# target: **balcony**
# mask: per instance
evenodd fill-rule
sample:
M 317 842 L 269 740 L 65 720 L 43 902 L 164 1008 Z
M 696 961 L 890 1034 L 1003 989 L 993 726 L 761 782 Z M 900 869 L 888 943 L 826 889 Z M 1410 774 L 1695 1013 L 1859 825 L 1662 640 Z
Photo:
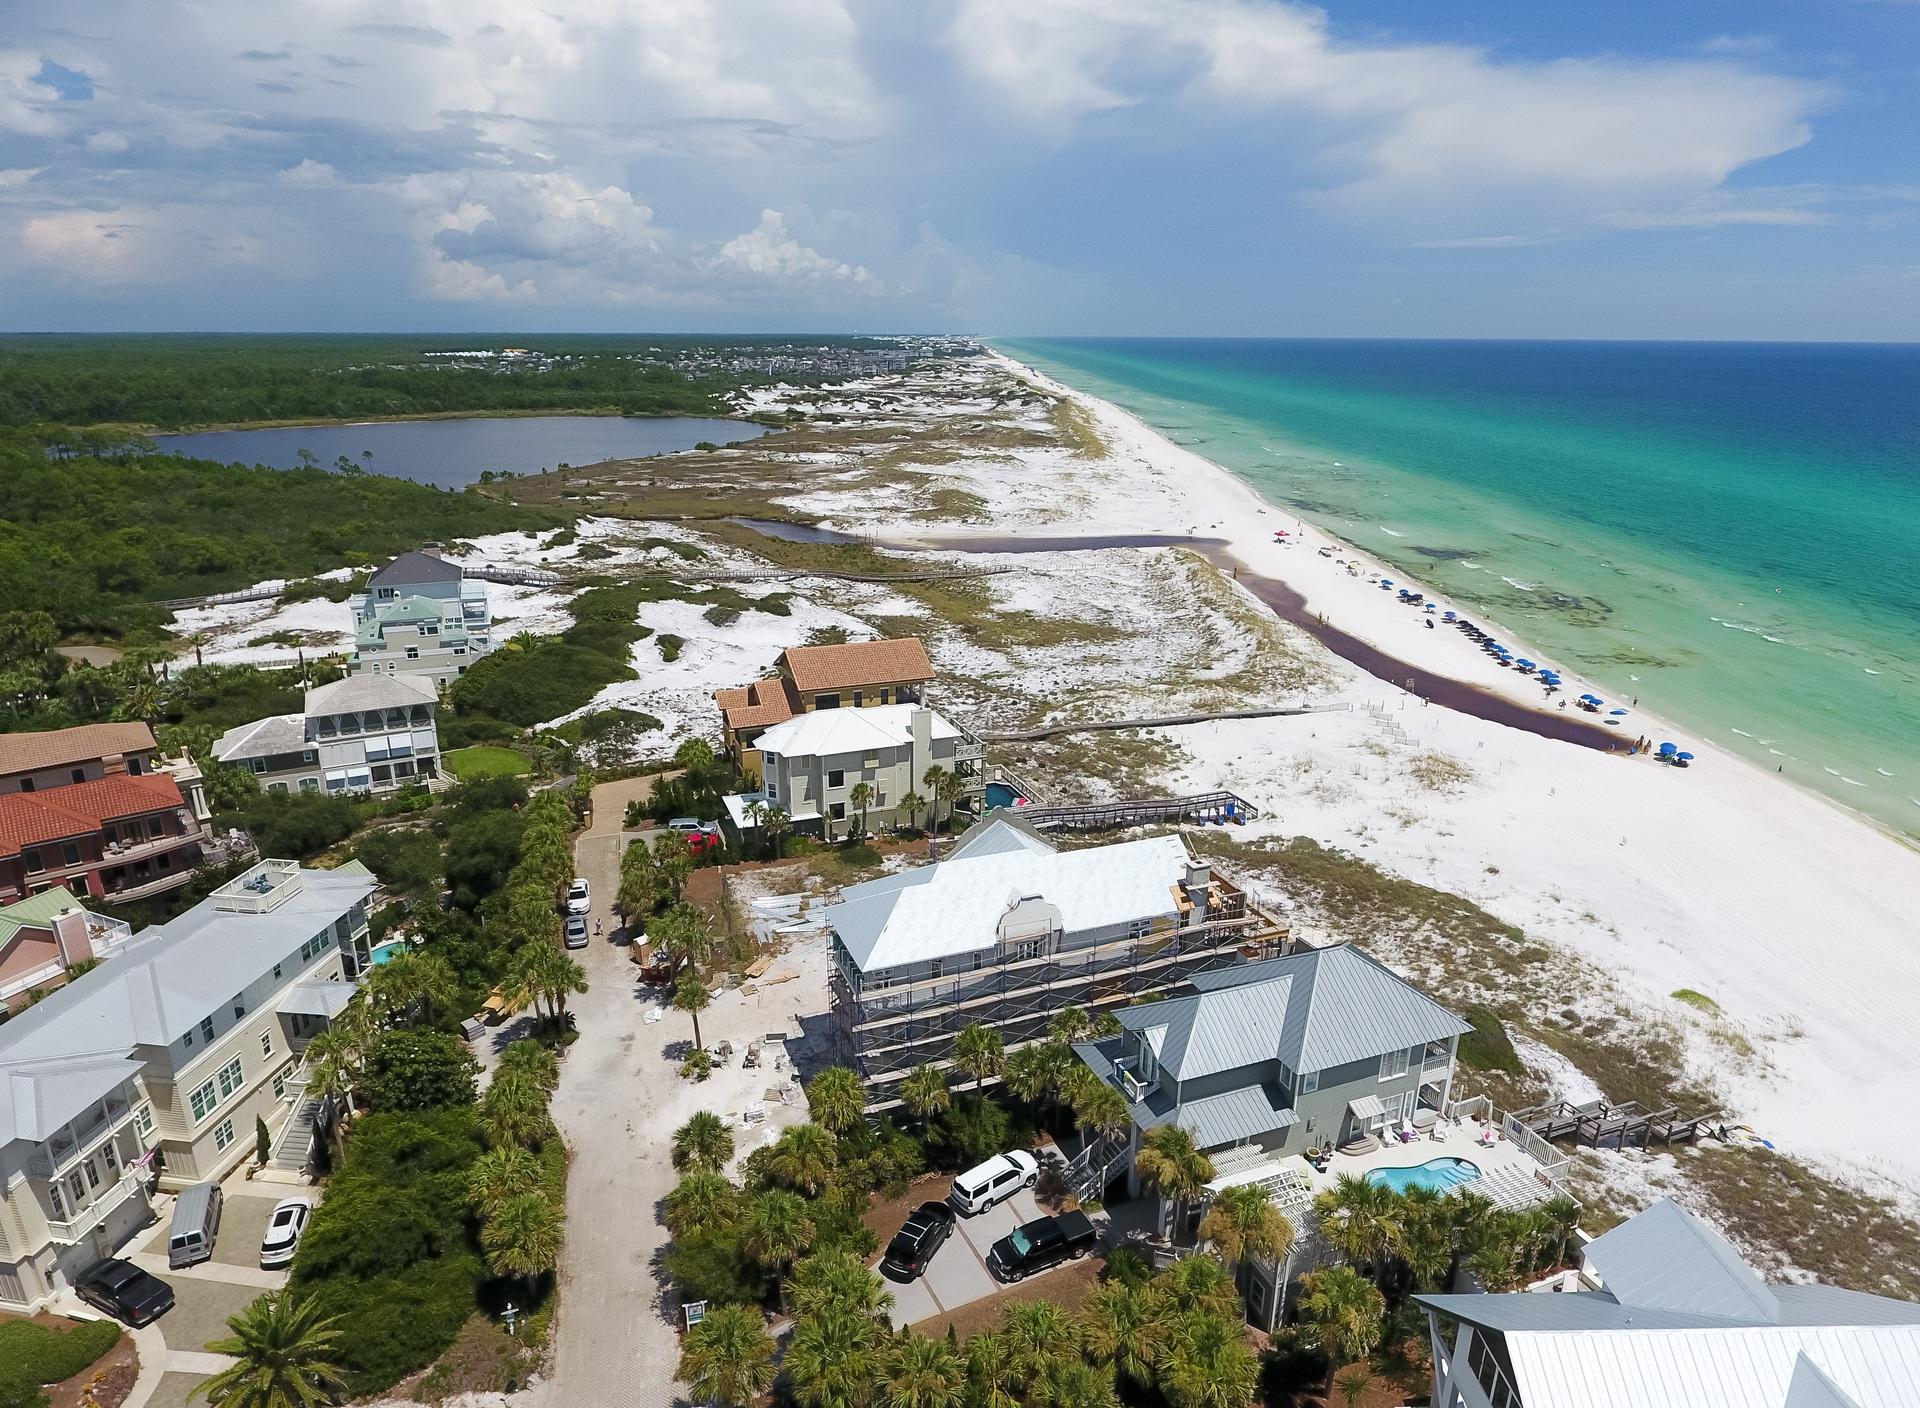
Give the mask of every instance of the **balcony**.
M 140 1196 L 141 1180 L 137 1174 L 126 1170 L 117 1181 L 105 1190 L 90 1204 L 67 1221 L 48 1219 L 49 1234 L 56 1243 L 74 1245 L 82 1242 L 115 1210 L 131 1197 Z
M 105 867 L 129 863 L 174 850 L 189 844 L 198 844 L 202 839 L 196 826 L 182 810 L 179 815 L 182 831 L 135 841 L 110 841 L 105 844 L 98 864 Z
M 122 1095 L 114 1094 L 99 1102 L 85 1115 L 63 1127 L 27 1158 L 24 1169 L 32 1176 L 50 1179 L 59 1177 L 112 1138 L 129 1121 L 131 1103 Z
M 121 950 L 134 937 L 131 925 L 125 920 L 89 913 L 87 917 L 88 940 L 96 958 L 109 957 Z

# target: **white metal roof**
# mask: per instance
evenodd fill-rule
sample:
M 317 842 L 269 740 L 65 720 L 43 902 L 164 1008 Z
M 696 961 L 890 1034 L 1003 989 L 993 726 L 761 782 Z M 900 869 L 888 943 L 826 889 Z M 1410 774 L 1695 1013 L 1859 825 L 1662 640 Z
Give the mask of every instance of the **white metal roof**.
M 303 703 L 308 716 L 404 707 L 416 704 L 434 704 L 438 697 L 434 684 L 415 676 L 399 675 L 392 676 L 352 675 L 307 692 Z
M 818 710 L 800 714 L 762 732 L 755 745 L 764 753 L 796 757 L 826 757 L 908 746 L 912 743 L 912 716 L 921 706 L 908 704 Z M 935 711 L 930 710 L 932 739 L 960 738 L 962 732 Z
M 1772 1289 L 1717 1231 L 1670 1200 L 1662 1199 L 1631 1219 L 1592 1241 L 1584 1255 L 1610 1292 L 1621 1304 L 1749 1321 L 1773 1322 L 1779 1318 L 1779 1304 Z
M 264 718 L 228 730 L 215 741 L 212 750 L 216 761 L 224 762 L 282 755 L 304 751 L 311 746 L 307 739 L 304 715 L 287 714 Z
M 1073 933 L 1176 915 L 1173 887 L 1183 879 L 1190 855 L 1178 836 L 1162 836 L 1061 853 L 1047 846 L 1000 850 L 985 845 L 962 849 L 936 864 L 846 888 L 841 901 L 824 909 L 824 918 L 860 971 L 870 972 L 994 947 L 1001 918 L 1022 899 L 1036 897 L 1059 907 L 1066 932 Z M 1017 828 L 991 819 L 982 826 Z

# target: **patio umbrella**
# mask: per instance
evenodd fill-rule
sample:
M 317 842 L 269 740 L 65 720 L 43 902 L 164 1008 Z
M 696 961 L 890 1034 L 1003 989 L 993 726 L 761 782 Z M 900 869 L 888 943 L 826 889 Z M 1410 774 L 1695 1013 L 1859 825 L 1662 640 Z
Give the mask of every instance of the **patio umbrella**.
M 1677 752 L 1676 745 L 1670 742 L 1662 742 L 1658 746 L 1656 751 L 1659 756 L 1666 757 L 1673 755 Z
M 1689 762 L 1693 760 L 1694 755 L 1689 752 L 1681 751 L 1674 754 L 1676 761 Z
M 1449 610 L 1444 613 L 1444 619 L 1448 621 L 1456 621 L 1459 619 L 1455 611 Z
M 1615 717 L 1625 716 L 1629 711 L 1625 709 L 1616 708 L 1609 713 Z

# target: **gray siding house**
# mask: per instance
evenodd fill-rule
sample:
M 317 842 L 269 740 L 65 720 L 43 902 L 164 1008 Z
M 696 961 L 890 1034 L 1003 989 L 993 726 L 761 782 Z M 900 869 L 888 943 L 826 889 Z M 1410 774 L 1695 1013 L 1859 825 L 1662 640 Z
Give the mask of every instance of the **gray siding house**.
M 436 715 L 438 695 L 433 682 L 423 677 L 352 676 L 306 692 L 303 713 L 270 717 L 231 729 L 212 746 L 217 761 L 250 769 L 266 792 L 390 792 L 417 783 L 434 784 L 440 775 Z
M 1132 1119 L 1128 1166 L 1145 1132 L 1162 1124 L 1178 1124 L 1207 1152 L 1252 1144 L 1276 1157 L 1379 1137 L 1404 1122 L 1430 1125 L 1448 1100 L 1458 1036 L 1471 1029 L 1466 1023 L 1356 947 L 1341 945 L 1190 975 L 1194 993 L 1116 1010 L 1121 1034 L 1074 1048 L 1091 1070 L 1126 1095 Z
M 1614 1405 L 1737 1405 L 1741 1408 L 1894 1408 L 1920 1402 L 1920 1305 L 1829 1285 L 1767 1283 L 1716 1230 L 1664 1198 L 1586 1246 L 1579 1289 L 1560 1293 L 1440 1294 L 1414 1297 L 1430 1314 L 1435 1408 L 1610 1408 Z
M 466 577 L 460 565 L 444 560 L 438 543 L 427 544 L 422 550 L 401 554 L 369 579 L 366 592 L 349 599 L 356 631 L 355 650 L 348 664 L 351 674 L 423 678 L 442 690 L 465 673 L 473 662 L 492 648 L 491 621 L 486 582 Z

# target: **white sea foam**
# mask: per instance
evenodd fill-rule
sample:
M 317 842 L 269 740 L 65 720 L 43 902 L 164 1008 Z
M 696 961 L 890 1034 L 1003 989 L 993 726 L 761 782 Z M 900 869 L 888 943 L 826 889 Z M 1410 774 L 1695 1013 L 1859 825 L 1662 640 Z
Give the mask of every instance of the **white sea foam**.
M 1536 590 L 1536 585 L 1525 583 L 1503 575 L 1501 580 L 1517 590 L 1530 592 Z
M 1846 776 L 1841 775 L 1841 781 L 1856 786 L 1864 786 L 1865 784 Z
M 1863 667 L 1864 672 L 1870 675 L 1879 675 L 1883 672 L 1867 667 Z
M 1828 767 L 1822 769 L 1829 774 L 1838 777 L 1842 777 L 1842 775 L 1838 770 Z
M 1787 755 L 1781 750 L 1770 748 L 1768 750 L 1772 755 L 1777 756 L 1786 757 Z
M 1895 775 L 1883 768 L 1876 767 L 1876 772 L 1883 777 L 1893 778 Z
M 1752 738 L 1755 736 L 1734 726 L 1730 731 L 1746 738 Z
M 1467 561 L 1463 561 L 1462 566 L 1469 570 L 1482 570 L 1482 565 L 1475 562 Z
M 1404 538 L 1405 535 L 1382 525 L 1380 531 L 1396 538 Z

